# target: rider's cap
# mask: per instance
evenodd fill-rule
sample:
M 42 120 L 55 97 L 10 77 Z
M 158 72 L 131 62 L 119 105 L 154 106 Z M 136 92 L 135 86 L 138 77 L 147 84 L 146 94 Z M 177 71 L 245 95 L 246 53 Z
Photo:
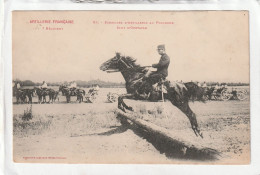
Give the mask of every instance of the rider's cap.
M 164 49 L 165 51 L 165 45 L 158 45 L 158 47 L 156 48 L 160 49 Z

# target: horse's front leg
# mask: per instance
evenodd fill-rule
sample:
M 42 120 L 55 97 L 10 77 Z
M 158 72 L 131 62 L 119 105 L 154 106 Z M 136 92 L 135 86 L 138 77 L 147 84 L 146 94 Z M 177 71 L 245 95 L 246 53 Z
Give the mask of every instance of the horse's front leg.
M 19 104 L 19 97 L 16 97 L 16 103 Z
M 84 98 L 83 94 L 81 94 L 80 99 L 80 103 L 83 102 L 83 96 Z
M 41 95 L 39 98 L 39 103 L 41 104 L 43 101 L 43 97 Z
M 32 96 L 29 96 L 29 103 L 32 104 Z
M 68 103 L 70 103 L 70 95 L 66 95 L 67 104 Z
M 51 98 L 52 100 L 51 95 L 49 95 L 49 99 L 48 103 L 51 103 Z
M 125 109 L 132 111 L 133 111 L 133 108 L 130 106 L 126 105 L 126 104 L 123 99 L 133 99 L 134 97 L 134 95 L 130 94 L 124 94 L 126 95 L 122 95 L 118 97 L 118 108 L 124 111 L 125 112 L 126 112 Z
M 44 103 L 46 103 L 47 102 L 46 97 L 45 95 L 43 98 Z

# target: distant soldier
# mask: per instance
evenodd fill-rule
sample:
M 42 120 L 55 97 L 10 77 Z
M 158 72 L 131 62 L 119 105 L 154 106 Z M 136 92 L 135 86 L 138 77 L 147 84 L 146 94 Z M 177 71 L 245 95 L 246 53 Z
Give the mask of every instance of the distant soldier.
M 13 81 L 13 85 L 12 83 L 13 87 L 13 95 L 15 95 L 17 91 L 18 90 L 22 87 L 20 86 L 19 82 Z
M 47 89 L 48 86 L 46 82 L 44 80 L 41 86 L 42 89 Z
M 199 81 L 197 84 L 200 88 L 201 86 L 201 85 Z
M 74 81 L 71 82 L 69 87 L 72 93 L 72 95 L 76 95 L 76 91 L 77 83 Z
M 218 82 L 215 86 L 215 90 L 219 89 L 219 84 Z
M 99 91 L 99 86 L 97 85 L 95 85 L 93 89 L 95 90 L 93 91 Z
M 17 81 L 16 88 L 16 89 L 20 89 L 21 87 L 20 83 L 18 82 Z
M 74 89 L 73 88 L 75 89 L 77 86 L 77 84 L 74 80 L 73 83 L 72 81 L 69 87 L 70 88 Z
M 207 87 L 207 85 L 205 81 L 204 82 L 202 86 L 202 87 L 206 89 Z

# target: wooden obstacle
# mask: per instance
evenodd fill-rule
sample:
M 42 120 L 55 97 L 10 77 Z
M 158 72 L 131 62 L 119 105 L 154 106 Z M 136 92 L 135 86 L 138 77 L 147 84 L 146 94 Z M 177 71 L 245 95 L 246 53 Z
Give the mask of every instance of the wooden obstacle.
M 124 112 L 120 110 L 116 110 L 117 115 L 120 120 L 121 118 L 122 124 L 126 123 L 131 124 L 133 130 L 138 130 L 141 135 L 155 146 L 161 153 L 165 153 L 166 156 L 174 158 L 180 158 L 198 160 L 219 160 L 222 156 L 220 152 L 214 149 L 209 148 L 199 142 L 193 142 L 182 137 L 180 133 L 174 133 L 170 132 L 165 128 L 160 127 L 152 123 L 143 120 L 134 116 L 138 115 L 133 112 L 124 113 Z M 196 138 L 197 140 L 203 138 Z

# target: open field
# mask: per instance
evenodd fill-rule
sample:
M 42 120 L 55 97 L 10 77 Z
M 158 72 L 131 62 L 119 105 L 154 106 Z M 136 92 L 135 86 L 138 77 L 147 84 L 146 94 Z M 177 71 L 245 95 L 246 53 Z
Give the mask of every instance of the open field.
M 105 95 L 109 92 L 125 93 L 125 89 L 103 89 L 101 88 L 97 99 L 94 104 L 88 103 L 80 103 L 74 102 L 67 104 L 64 97 L 60 97 L 60 102 L 53 104 L 36 104 L 37 98 L 33 97 L 32 114 L 34 119 L 27 121 L 22 119 L 23 113 L 31 107 L 27 104 L 13 105 L 13 138 L 14 161 L 19 162 L 48 162 L 71 163 L 195 163 L 212 164 L 216 163 L 221 164 L 248 164 L 250 161 L 250 107 L 249 98 L 244 101 L 209 101 L 205 103 L 195 102 L 190 104 L 192 110 L 196 113 L 198 122 L 205 138 L 202 139 L 195 136 L 191 128 L 187 117 L 175 107 L 168 102 L 147 102 L 128 100 L 125 102 L 133 107 L 139 117 L 146 121 L 153 123 L 170 131 L 194 142 L 199 142 L 207 147 L 215 149 L 223 153 L 222 159 L 217 161 L 203 161 L 195 159 L 182 159 L 174 157 L 170 153 L 171 150 L 164 150 L 154 143 L 146 136 L 136 130 L 127 127 L 123 125 L 117 120 L 115 112 L 117 105 L 116 103 L 107 103 Z M 73 96 L 72 101 L 77 100 Z

